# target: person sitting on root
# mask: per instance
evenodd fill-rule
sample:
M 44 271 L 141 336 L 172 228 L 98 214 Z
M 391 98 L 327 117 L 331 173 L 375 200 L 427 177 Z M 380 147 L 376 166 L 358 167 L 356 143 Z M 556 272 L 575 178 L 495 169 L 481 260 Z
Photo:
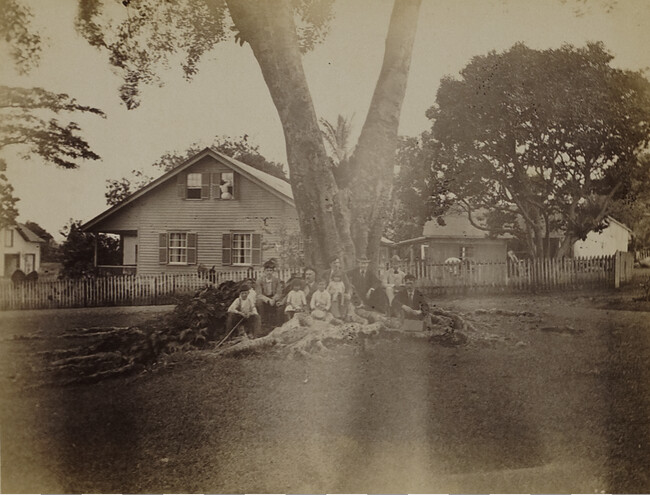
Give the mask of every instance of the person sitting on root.
M 391 307 L 395 295 L 403 286 L 404 282 L 405 272 L 401 270 L 399 266 L 401 262 L 399 255 L 392 255 L 390 262 L 390 266 L 382 275 L 382 281 L 385 287 L 385 291 L 388 299 L 388 305 Z
M 254 338 L 260 334 L 261 326 L 261 320 L 254 302 L 249 296 L 250 288 L 246 283 L 240 288 L 238 297 L 233 302 L 227 310 L 226 331 L 230 332 L 235 325 L 239 325 L 239 335 Z
M 313 294 L 311 298 L 310 306 L 312 310 L 311 316 L 316 319 L 325 319 L 331 307 L 332 303 L 330 293 L 325 289 L 327 289 L 325 280 L 319 280 L 317 283 L 317 289 Z
M 285 315 L 289 321 L 296 314 L 294 313 L 305 311 L 308 307 L 304 292 L 302 289 L 302 279 L 293 279 L 291 291 L 287 294 L 285 310 Z
M 327 291 L 331 297 L 331 309 L 332 315 L 336 318 L 345 318 L 347 314 L 347 306 L 345 298 L 346 291 L 345 284 L 343 281 L 341 273 L 332 273 L 330 279 L 329 283 L 327 286 Z
M 316 275 L 316 271 L 311 267 L 305 267 L 303 271 L 303 277 L 304 281 L 303 290 L 305 292 L 306 300 L 310 301 L 313 294 L 317 289 Z
M 399 313 L 401 319 L 421 319 L 423 313 L 421 309 L 423 304 L 427 304 L 423 295 L 419 290 L 415 288 L 415 283 L 416 277 L 411 274 L 407 274 L 404 278 L 405 287 L 397 293 L 393 301 L 393 310 Z
M 348 277 L 357 295 L 361 302 L 366 308 L 382 313 L 387 312 L 388 306 L 387 296 L 383 288 L 383 284 L 379 279 L 369 268 L 370 260 L 365 257 L 357 259 L 358 267 L 348 272 Z

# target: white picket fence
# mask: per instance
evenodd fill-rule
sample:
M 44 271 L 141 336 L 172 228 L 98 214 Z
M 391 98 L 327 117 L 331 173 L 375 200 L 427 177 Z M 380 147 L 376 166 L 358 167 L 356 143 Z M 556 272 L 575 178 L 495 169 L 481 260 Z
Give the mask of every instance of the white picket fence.
M 564 289 L 599 286 L 606 287 L 617 287 L 623 282 L 631 280 L 634 257 L 633 253 L 618 253 L 614 256 L 591 258 L 522 260 L 518 262 L 485 263 L 433 264 L 421 262 L 404 265 L 404 269 L 417 277 L 417 286 L 440 293 L 466 292 L 495 289 L 527 291 Z M 21 309 L 64 308 L 122 305 L 149 305 L 174 303 L 178 296 L 191 293 L 208 285 L 217 285 L 227 280 L 239 281 L 250 277 L 257 278 L 261 277 L 262 270 L 242 270 L 225 272 L 173 275 L 127 275 L 82 279 L 24 283 L 15 285 L 9 281 L 0 282 L 0 310 Z M 282 280 L 287 281 L 292 275 L 291 270 L 281 270 L 277 273 Z
M 193 293 L 199 289 L 209 285 L 217 285 L 226 280 L 240 281 L 251 276 L 258 278 L 261 272 L 239 271 L 215 273 L 213 277 L 209 275 L 188 274 L 170 275 L 127 275 L 78 279 L 66 279 L 53 281 L 25 283 L 15 285 L 10 281 L 0 282 L 0 310 L 19 309 L 65 308 L 124 305 L 150 305 L 174 303 L 177 296 Z M 287 270 L 279 272 L 280 276 L 289 278 L 292 274 Z

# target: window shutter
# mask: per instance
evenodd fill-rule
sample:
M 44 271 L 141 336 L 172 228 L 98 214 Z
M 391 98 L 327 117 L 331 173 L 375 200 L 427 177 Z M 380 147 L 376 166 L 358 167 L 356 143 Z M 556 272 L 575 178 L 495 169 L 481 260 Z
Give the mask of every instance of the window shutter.
M 220 185 L 221 181 L 221 173 L 212 173 L 212 186 L 213 192 L 212 197 L 215 199 L 220 199 L 221 195 Z
M 187 233 L 187 264 L 197 264 L 197 233 Z
M 231 234 L 222 234 L 222 265 L 226 266 L 232 264 L 231 257 Z
M 237 200 L 240 199 L 239 192 L 239 177 L 237 173 L 233 172 L 233 199 Z
M 179 198 L 183 198 L 184 199 L 186 198 L 187 190 L 187 181 L 186 174 L 182 173 L 177 176 L 177 194 Z
M 159 233 L 159 264 L 168 264 L 168 242 L 166 233 Z
M 201 176 L 201 199 L 208 199 L 210 196 L 210 173 L 202 173 Z
M 252 265 L 260 265 L 262 257 L 262 234 L 252 234 Z

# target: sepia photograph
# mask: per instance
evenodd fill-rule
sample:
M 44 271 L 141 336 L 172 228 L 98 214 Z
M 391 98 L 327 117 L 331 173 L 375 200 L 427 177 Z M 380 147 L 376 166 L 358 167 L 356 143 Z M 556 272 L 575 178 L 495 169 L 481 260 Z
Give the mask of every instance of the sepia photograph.
M 643 0 L 0 0 L 0 493 L 650 493 L 650 4 Z

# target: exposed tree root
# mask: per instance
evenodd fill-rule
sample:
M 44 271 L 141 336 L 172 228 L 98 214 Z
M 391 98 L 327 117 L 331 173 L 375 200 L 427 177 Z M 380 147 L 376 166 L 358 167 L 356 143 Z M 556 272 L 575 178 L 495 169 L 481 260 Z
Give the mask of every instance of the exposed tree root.
M 536 316 L 536 314 L 528 311 L 514 311 L 506 310 L 495 308 L 489 309 L 478 309 L 474 310 L 474 314 L 479 315 L 487 314 L 492 315 L 514 316 L 521 317 L 531 317 Z
M 400 318 L 393 318 L 361 308 L 356 308 L 345 322 L 329 316 L 326 320 L 317 320 L 306 314 L 296 314 L 293 319 L 276 328 L 267 335 L 258 339 L 232 338 L 222 347 L 212 351 L 221 356 L 242 357 L 271 350 L 289 358 L 328 358 L 335 347 L 347 344 L 363 345 L 367 337 L 388 334 L 428 339 L 432 344 L 444 346 L 459 346 L 467 344 L 472 339 L 490 339 L 484 332 L 480 334 L 474 325 L 466 316 L 434 306 L 423 320 L 411 320 L 409 329 Z M 93 382 L 142 369 L 160 360 L 162 356 L 199 348 L 199 338 L 204 340 L 205 328 L 174 330 L 163 323 L 139 327 L 97 327 L 76 329 L 61 336 L 69 339 L 82 337 L 84 344 L 70 348 L 47 351 L 42 354 L 51 360 L 47 370 L 65 384 Z
M 276 328 L 266 336 L 254 340 L 246 339 L 235 341 L 233 345 L 222 347 L 217 353 L 223 356 L 240 356 L 271 347 L 290 357 L 305 356 L 327 356 L 334 345 L 357 340 L 361 337 L 385 333 L 406 334 L 417 337 L 429 338 L 432 343 L 450 346 L 465 345 L 469 339 L 463 332 L 479 333 L 472 323 L 459 314 L 437 308 L 433 309 L 424 321 L 415 323 L 419 331 L 405 331 L 402 319 L 389 317 L 361 308 L 357 308 L 350 322 L 343 323 L 338 320 L 321 321 L 304 314 L 296 314 L 293 319 Z

